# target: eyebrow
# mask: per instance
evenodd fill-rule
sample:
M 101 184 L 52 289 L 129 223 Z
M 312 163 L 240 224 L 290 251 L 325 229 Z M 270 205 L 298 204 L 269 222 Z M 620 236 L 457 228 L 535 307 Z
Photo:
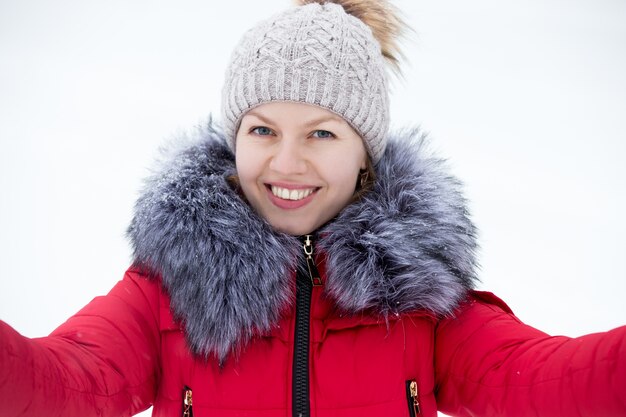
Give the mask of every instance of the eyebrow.
M 340 116 L 333 114 L 329 115 L 324 115 L 320 117 L 308 120 L 303 123 L 305 127 L 316 125 L 324 122 L 331 121 L 344 121 Z M 270 119 L 255 111 L 255 110 L 251 110 L 245 115 L 250 115 L 255 117 L 259 119 L 264 123 L 271 124 L 275 123 Z
M 255 110 L 251 110 L 245 114 L 244 117 L 249 116 L 253 116 L 259 119 L 263 122 L 268 124 L 272 124 L 272 121 L 254 111 Z

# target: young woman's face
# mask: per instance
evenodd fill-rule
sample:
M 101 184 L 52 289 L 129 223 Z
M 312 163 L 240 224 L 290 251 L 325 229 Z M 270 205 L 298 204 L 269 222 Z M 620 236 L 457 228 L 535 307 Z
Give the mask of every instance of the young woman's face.
M 236 139 L 236 167 L 242 190 L 250 204 L 276 229 L 292 235 L 303 235 L 313 231 L 339 213 L 350 201 L 354 193 L 359 171 L 366 168 L 367 154 L 360 136 L 340 116 L 317 106 L 291 102 L 272 102 L 251 109 L 243 118 Z

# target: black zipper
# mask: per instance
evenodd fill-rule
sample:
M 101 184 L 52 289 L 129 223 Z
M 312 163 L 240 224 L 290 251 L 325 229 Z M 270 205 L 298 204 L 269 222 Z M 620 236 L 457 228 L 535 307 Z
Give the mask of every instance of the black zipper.
M 183 403 L 182 416 L 185 417 L 193 417 L 192 400 L 192 389 L 187 386 L 184 387 L 183 396 Z
M 313 286 L 321 285 L 321 279 L 313 258 L 313 241 L 311 235 L 306 235 L 303 240 L 303 249 L 306 261 L 306 270 L 298 269 L 296 276 L 296 308 L 294 338 L 294 348 L 292 378 L 292 408 L 294 417 L 310 417 L 309 356 L 309 331 L 311 298 Z
M 417 384 L 416 380 L 408 380 L 405 382 L 406 388 L 406 394 L 409 412 L 409 417 L 416 417 L 421 416 L 421 410 L 419 400 L 419 393 Z

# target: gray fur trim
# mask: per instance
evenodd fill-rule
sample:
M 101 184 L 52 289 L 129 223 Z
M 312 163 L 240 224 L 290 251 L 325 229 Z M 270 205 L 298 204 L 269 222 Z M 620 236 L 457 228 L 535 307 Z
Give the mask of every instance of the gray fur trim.
M 372 310 L 385 316 L 422 309 L 438 315 L 450 313 L 475 281 L 476 230 L 469 218 L 465 200 L 460 191 L 460 183 L 446 172 L 443 160 L 429 155 L 425 148 L 425 138 L 417 129 L 391 138 L 383 158 L 376 167 L 377 179 L 374 188 L 357 203 L 349 206 L 331 223 L 321 230 L 318 246 L 327 254 L 327 290 L 341 310 L 349 312 Z
M 173 316 L 182 326 L 192 353 L 202 357 L 216 356 L 221 360 L 242 348 L 253 336 L 268 332 L 294 300 L 291 276 L 301 254 L 299 239 L 274 231 L 229 185 L 226 178 L 235 173 L 234 157 L 220 132 L 209 124 L 192 143 L 172 152 L 146 182 L 128 232 L 134 251 L 134 263 L 161 277 L 163 285 L 170 297 Z M 376 167 L 378 178 L 374 189 L 359 201 L 349 206 L 335 219 L 321 229 L 317 245 L 327 256 L 327 292 L 343 312 L 351 314 L 367 311 L 385 316 L 421 309 L 437 315 L 450 313 L 475 281 L 475 230 L 469 219 L 458 181 L 446 174 L 441 160 L 425 155 L 423 139 L 417 130 L 391 137 L 384 156 Z
M 228 184 L 226 178 L 235 172 L 234 157 L 219 132 L 210 126 L 199 133 L 197 141 L 186 148 L 175 151 L 162 165 L 161 170 L 146 181 L 143 194 L 136 203 L 135 214 L 128 231 L 134 250 L 134 263 L 161 276 L 164 288 L 171 297 L 171 309 L 175 319 L 183 325 L 189 346 L 195 354 L 206 357 L 213 353 L 222 360 L 234 349 L 242 346 L 256 333 L 269 331 L 292 298 L 292 288 L 287 278 L 296 262 L 299 242 L 296 238 L 274 232 L 268 224 L 261 220 Z

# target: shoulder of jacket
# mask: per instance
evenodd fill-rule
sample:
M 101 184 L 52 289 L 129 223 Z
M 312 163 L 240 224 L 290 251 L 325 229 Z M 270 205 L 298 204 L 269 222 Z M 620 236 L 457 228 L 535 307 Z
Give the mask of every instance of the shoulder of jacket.
M 159 327 L 160 331 L 175 330 L 179 330 L 180 326 L 175 319 L 171 311 L 171 302 L 170 298 L 162 284 L 161 276 L 145 268 L 135 265 L 131 265 L 127 270 L 125 274 L 125 278 L 135 283 L 140 289 L 143 295 L 148 299 L 148 303 L 153 306 L 155 312 L 155 316 L 159 323 Z
M 505 312 L 510 314 L 514 314 L 511 308 L 500 298 L 493 293 L 486 291 L 470 290 L 468 293 L 468 300 L 471 302 L 476 302 L 494 306 L 498 307 Z

